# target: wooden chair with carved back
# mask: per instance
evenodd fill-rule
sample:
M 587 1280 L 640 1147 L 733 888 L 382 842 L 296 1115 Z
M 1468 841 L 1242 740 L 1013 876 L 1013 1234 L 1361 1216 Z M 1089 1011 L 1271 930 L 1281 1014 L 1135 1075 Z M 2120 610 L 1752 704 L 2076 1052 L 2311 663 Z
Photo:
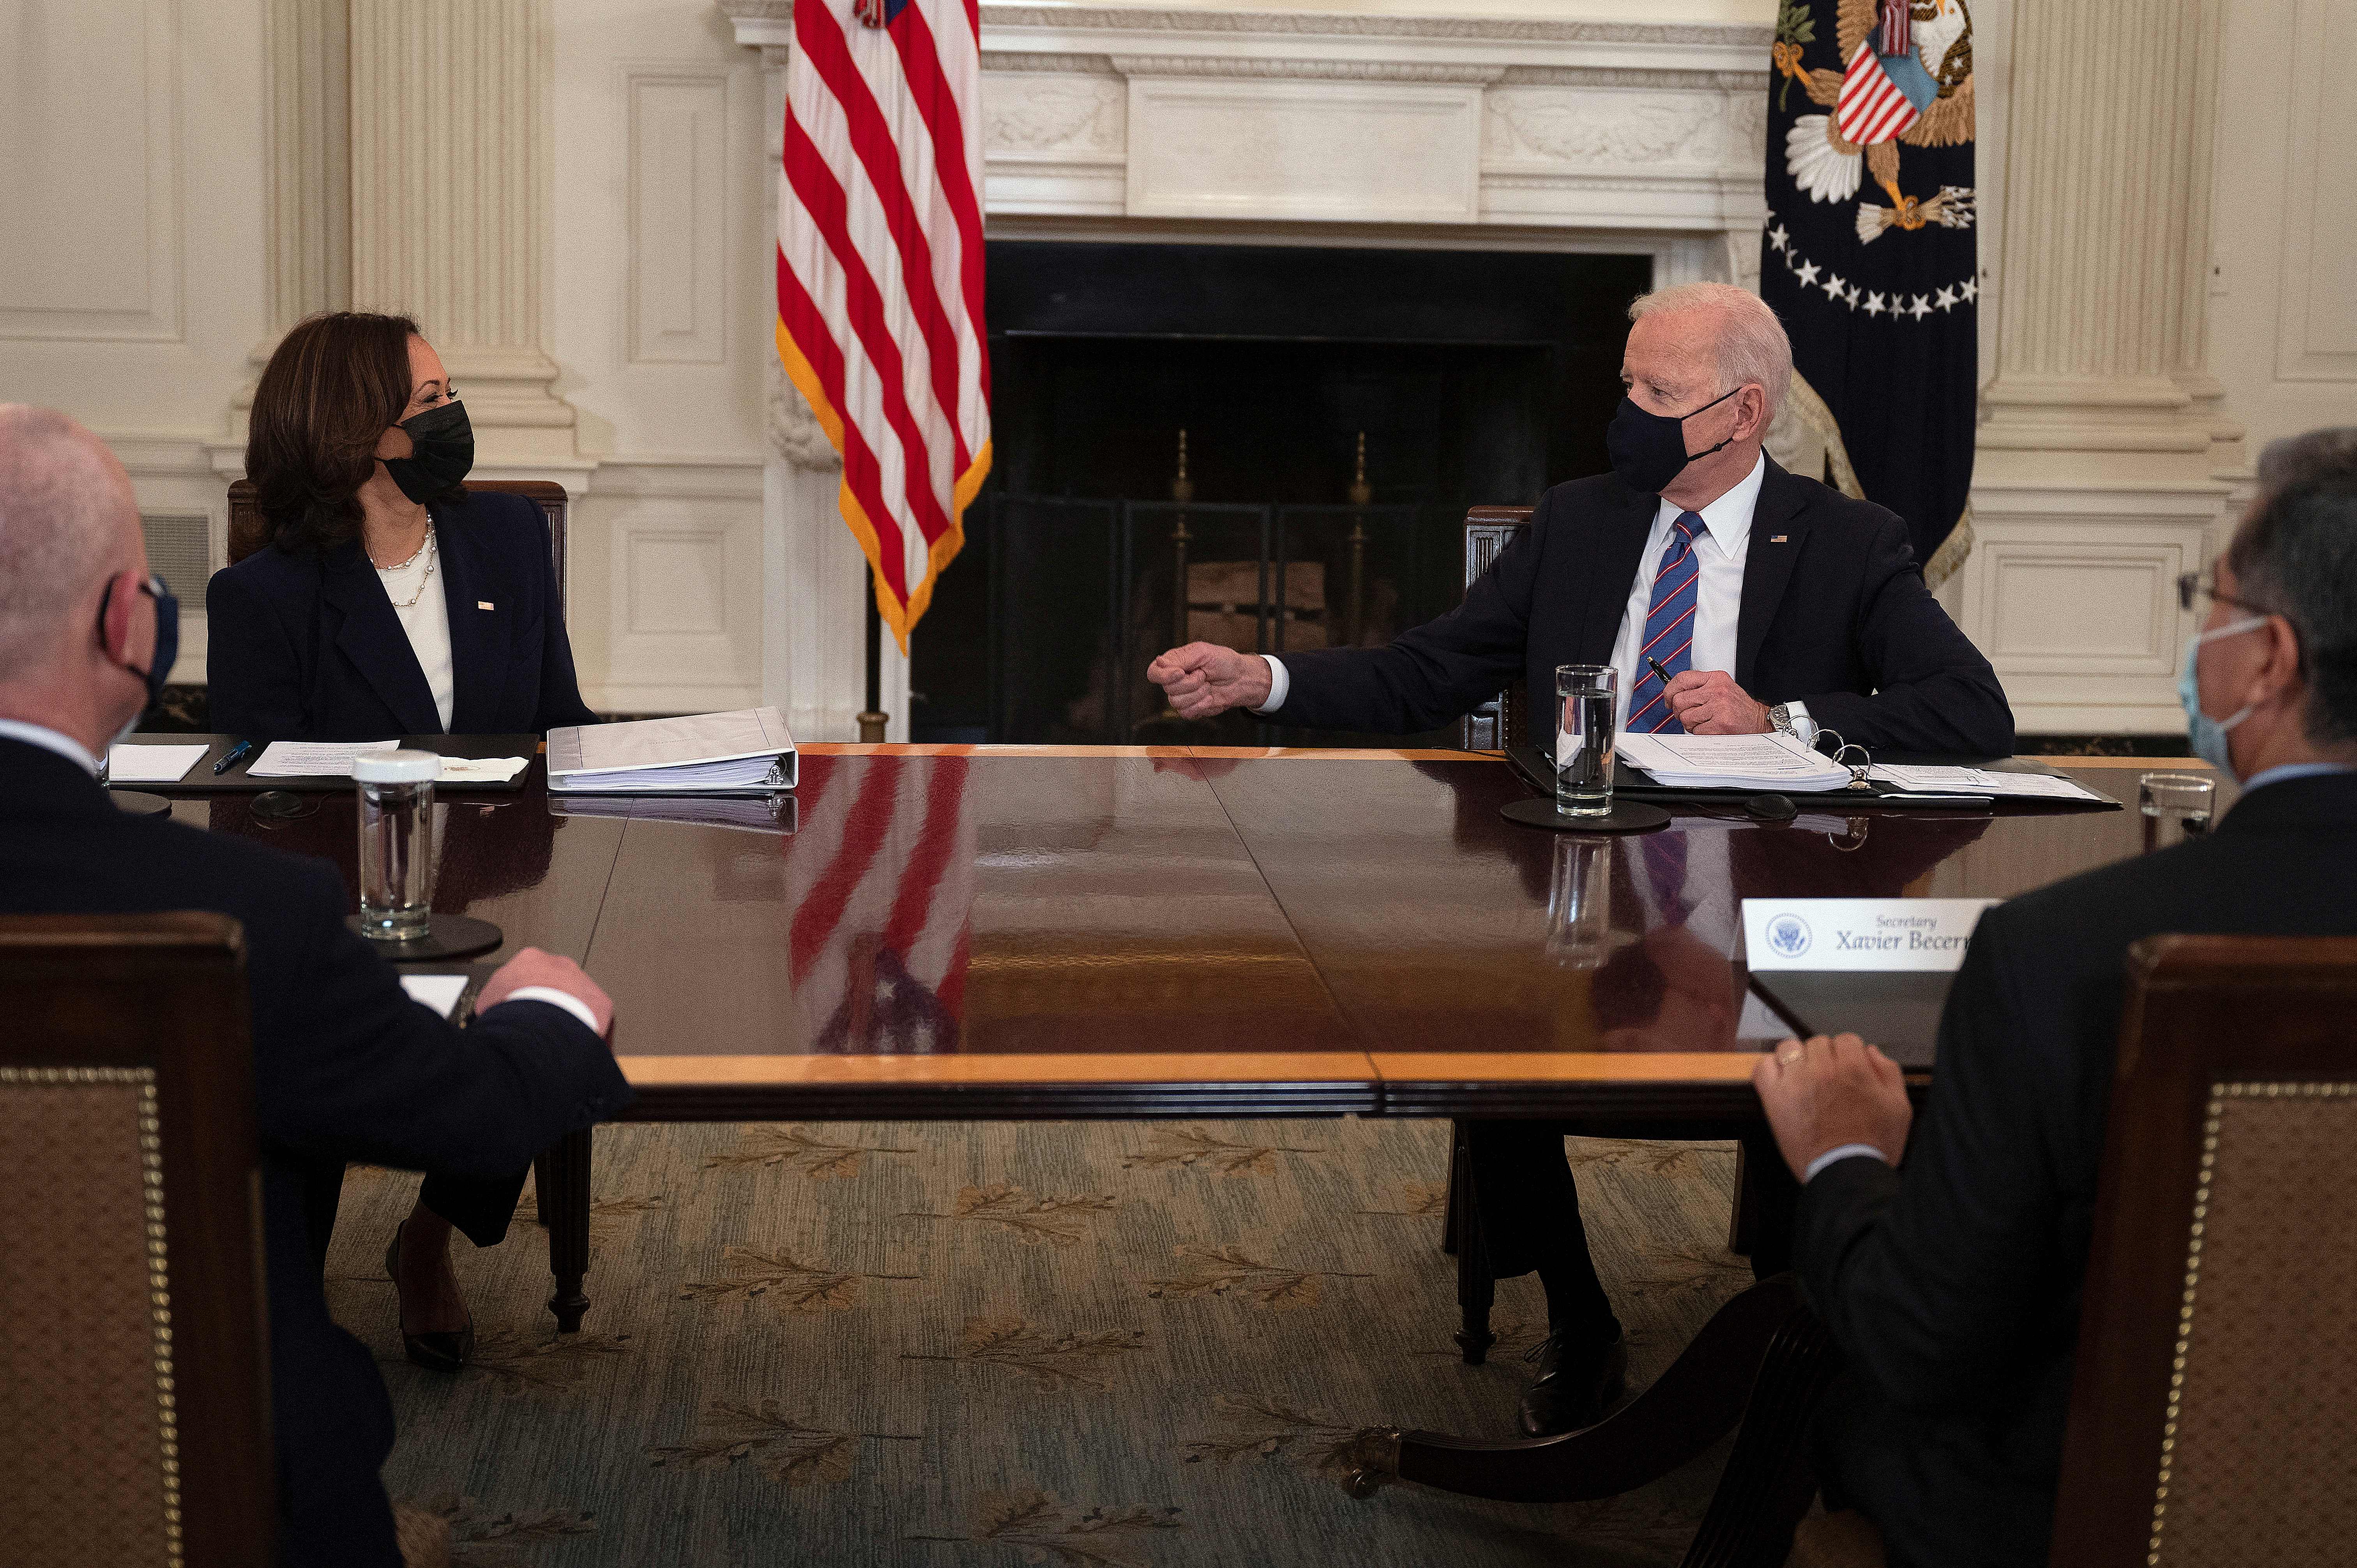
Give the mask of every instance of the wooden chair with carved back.
M 1453 1122 L 1449 1176 L 1444 1211 L 1443 1251 L 1457 1258 L 1460 1325 L 1456 1337 L 1468 1363 L 1480 1363 L 1493 1339 L 1487 1326 L 1495 1291 L 1472 1200 L 1465 1121 Z M 1753 1254 L 1761 1215 L 1780 1215 L 1789 1208 L 1790 1194 L 1764 1128 L 1747 1131 L 1739 1144 L 1737 1197 L 1730 1219 L 1729 1247 L 1736 1251 Z M 1525 682 L 1518 680 L 1461 719 L 1460 746 L 1469 751 L 1496 751 L 1532 742 L 1535 727 L 1542 746 L 1552 733 L 1552 723 L 1536 727 Z M 1534 508 L 1482 504 L 1469 510 L 1464 525 L 1464 583 L 1469 589 L 1529 522 Z M 1598 1126 L 1597 1134 L 1669 1139 L 1724 1139 L 1727 1128 L 1667 1122 L 1659 1124 Z M 1761 1278 L 1777 1272 L 1784 1262 L 1780 1242 L 1755 1257 Z
M 2076 1568 L 2199 1568 L 2346 1563 L 2357 1535 L 2357 1476 L 2347 1444 L 2357 1425 L 2357 939 L 2157 936 L 2134 946 L 2093 1230 L 2050 1561 Z M 1878 1540 L 1856 1516 L 1830 1515 L 1804 1523 L 1790 1561 L 1802 1568 L 1848 1568 L 1882 1562 Z
M 113 916 L 0 916 L 0 988 L 12 1014 L 0 1053 L 0 1518 L 8 1520 L 8 1561 L 21 1568 L 240 1568 L 274 1560 L 275 1507 L 253 1078 L 241 926 L 220 914 L 183 912 Z M 450 1561 L 447 1521 L 406 1510 L 399 1523 L 408 1568 L 442 1568 Z
M 563 485 L 544 480 L 477 480 L 468 481 L 468 489 L 519 494 L 541 508 L 548 526 L 560 616 L 564 610 L 567 583 L 566 562 L 569 497 Z M 268 542 L 272 533 L 257 505 L 255 487 L 250 479 L 239 478 L 229 486 L 228 564 L 234 565 Z

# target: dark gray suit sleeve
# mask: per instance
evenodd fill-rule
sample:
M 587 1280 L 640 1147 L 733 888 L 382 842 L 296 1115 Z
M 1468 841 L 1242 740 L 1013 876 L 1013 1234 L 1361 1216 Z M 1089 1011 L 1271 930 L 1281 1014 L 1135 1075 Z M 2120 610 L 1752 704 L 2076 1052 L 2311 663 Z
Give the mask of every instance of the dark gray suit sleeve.
M 1889 516 L 1869 546 L 1866 582 L 1855 632 L 1858 652 L 1877 688 L 1871 696 L 1845 691 L 1805 694 L 1802 699 L 1814 722 L 1867 748 L 1992 757 L 2009 756 L 2015 746 L 2014 722 L 2006 695 L 1991 665 L 1930 594 L 1915 564 L 1903 522 Z
M 2056 1026 L 2023 1008 L 2012 975 L 2021 958 L 2000 910 L 1983 918 L 1951 993 L 1940 1032 L 1937 1077 L 1898 1173 L 1869 1158 L 1848 1159 L 1828 1167 L 1803 1189 L 1797 1216 L 1793 1267 L 1847 1359 L 1895 1405 L 1921 1412 L 2001 1411 L 2017 1396 L 2036 1314 L 2052 1307 L 2040 1283 L 2054 1278 L 2054 1217 L 2060 1206 L 2053 1160 L 2041 1131 L 2061 1088 L 2036 1070 L 2042 1031 Z
M 1534 586 L 1552 509 L 1553 496 L 1470 586 L 1458 608 L 1404 633 L 1381 648 L 1325 650 L 1281 655 L 1290 682 L 1287 700 L 1270 717 L 1283 725 L 1409 735 L 1446 725 L 1523 677 Z
M 563 1134 L 613 1115 L 633 1097 L 603 1040 L 563 1008 L 526 1003 L 494 1008 L 463 1031 L 408 998 L 393 971 L 341 922 L 344 895 L 336 875 L 323 867 L 300 880 L 304 942 L 294 994 L 255 998 L 255 1072 L 261 1131 L 264 1140 L 304 1157 L 356 1161 L 488 1178 L 515 1172 Z

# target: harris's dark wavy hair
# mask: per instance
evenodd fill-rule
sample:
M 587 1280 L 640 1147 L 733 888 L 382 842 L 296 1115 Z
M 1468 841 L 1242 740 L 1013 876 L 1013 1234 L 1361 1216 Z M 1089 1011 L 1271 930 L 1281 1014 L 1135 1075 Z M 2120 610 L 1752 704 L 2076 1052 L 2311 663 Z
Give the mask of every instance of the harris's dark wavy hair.
M 410 317 L 341 310 L 312 316 L 291 329 L 271 357 L 255 390 L 244 466 L 274 543 L 287 551 L 326 548 L 359 537 L 363 515 L 357 493 L 375 471 L 375 449 L 386 429 L 401 421 L 413 393 L 407 340 L 420 330 Z

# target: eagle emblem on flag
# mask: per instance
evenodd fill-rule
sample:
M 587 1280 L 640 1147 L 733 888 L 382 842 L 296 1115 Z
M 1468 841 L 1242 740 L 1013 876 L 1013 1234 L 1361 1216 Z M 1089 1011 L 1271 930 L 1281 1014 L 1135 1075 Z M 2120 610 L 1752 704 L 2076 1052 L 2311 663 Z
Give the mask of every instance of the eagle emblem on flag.
M 1964 0 L 1839 0 L 1835 20 L 1842 71 L 1802 67 L 1803 45 L 1813 41 L 1814 17 L 1800 0 L 1782 3 L 1770 62 L 1779 74 L 1831 113 L 1799 116 L 1786 134 L 1787 169 L 1797 187 L 1813 200 L 1836 204 L 1856 197 L 1867 172 L 1890 199 L 1890 206 L 1861 201 L 1857 220 L 1858 239 L 1869 243 L 1891 229 L 1912 232 L 1931 225 L 1964 229 L 1975 221 L 1975 190 L 1948 185 L 1925 199 L 1903 194 L 1898 186 L 1901 147 L 1947 147 L 1973 141 L 1975 121 L 1971 17 Z

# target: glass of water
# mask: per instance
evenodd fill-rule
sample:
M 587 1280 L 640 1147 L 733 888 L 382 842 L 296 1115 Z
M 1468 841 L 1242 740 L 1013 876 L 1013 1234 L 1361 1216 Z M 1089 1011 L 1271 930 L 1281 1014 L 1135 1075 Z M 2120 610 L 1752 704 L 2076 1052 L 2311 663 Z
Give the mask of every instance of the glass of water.
M 381 941 L 409 941 L 424 937 L 429 929 L 436 865 L 434 791 L 440 758 L 430 752 L 402 749 L 360 755 L 351 765 L 359 793 L 359 864 L 361 924 L 364 935 Z
M 2208 776 L 2154 772 L 2139 776 L 2139 809 L 2142 815 L 2143 848 L 2147 852 L 2172 846 L 2190 837 L 2205 834 L 2211 825 L 2215 781 Z
M 1556 707 L 1555 742 L 1556 808 L 1559 814 L 1574 816 L 1603 816 L 1612 810 L 1612 773 L 1616 734 L 1617 670 L 1609 666 L 1566 664 L 1555 669 Z

